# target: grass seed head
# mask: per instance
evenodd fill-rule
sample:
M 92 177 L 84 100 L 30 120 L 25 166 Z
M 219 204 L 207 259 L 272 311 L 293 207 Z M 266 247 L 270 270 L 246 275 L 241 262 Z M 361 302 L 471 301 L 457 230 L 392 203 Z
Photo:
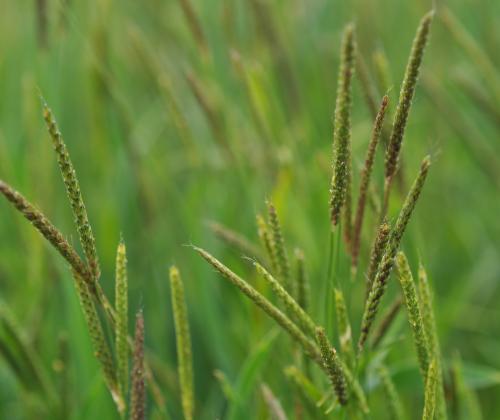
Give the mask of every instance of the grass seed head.
M 177 267 L 173 266 L 170 269 L 170 278 L 172 306 L 174 317 L 178 363 L 178 371 L 181 393 L 182 407 L 185 420 L 189 420 L 193 419 L 194 413 L 194 389 L 192 351 L 189 324 L 183 284 Z
M 274 254 L 274 260 L 276 261 L 278 273 L 278 277 L 287 291 L 294 295 L 293 284 L 291 283 L 290 272 L 290 268 L 287 251 L 286 249 L 281 226 L 275 206 L 271 202 L 267 202 L 269 225 L 271 230 Z
M 386 94 L 383 98 L 376 116 L 372 131 L 371 137 L 366 154 L 364 165 L 362 170 L 359 190 L 359 194 L 353 230 L 352 248 L 351 252 L 352 258 L 352 266 L 357 268 L 360 247 L 360 243 L 363 221 L 364 213 L 366 205 L 366 201 L 374 162 L 376 149 L 379 142 L 380 136 L 382 131 L 387 108 L 388 107 L 389 99 Z
M 301 307 L 297 302 L 284 288 L 264 267 L 257 262 L 254 262 L 255 267 L 260 276 L 266 280 L 270 285 L 273 291 L 285 306 L 287 314 L 297 321 L 300 326 L 301 326 L 302 330 L 312 336 L 315 334 L 315 324 L 310 317 Z
M 100 275 L 100 271 L 95 242 L 88 216 L 81 192 L 79 182 L 65 143 L 60 132 L 53 114 L 48 106 L 44 101 L 43 108 L 43 116 L 56 153 L 59 166 L 66 189 L 68 198 L 70 202 L 79 236 L 90 270 L 96 283 Z
M 348 401 L 347 388 L 344 370 L 341 364 L 336 351 L 330 344 L 326 336 L 324 329 L 320 327 L 316 327 L 316 339 L 320 349 L 324 365 L 327 371 L 335 393 L 341 405 L 346 405 Z
M 409 114 L 413 99 L 420 69 L 425 49 L 429 36 L 430 28 L 435 11 L 431 11 L 422 18 L 413 42 L 412 48 L 401 88 L 400 95 L 394 118 L 393 126 L 386 154 L 385 165 L 385 175 L 386 179 L 391 179 L 396 171 L 401 148 Z
M 123 395 L 126 395 L 128 390 L 128 360 L 129 356 L 128 337 L 128 288 L 127 267 L 126 248 L 124 243 L 121 240 L 117 249 L 116 259 L 115 284 L 115 308 L 116 312 L 115 333 L 115 344 L 117 365 L 118 381 Z
M 322 366 L 321 361 L 321 356 L 317 347 L 300 329 L 296 324 L 260 293 L 250 285 L 246 281 L 242 279 L 209 253 L 198 247 L 193 248 L 226 279 L 231 283 L 237 287 L 251 300 L 279 325 L 287 333 L 296 341 L 300 344 L 304 351 L 309 357 Z
M 400 282 L 407 311 L 409 323 L 411 328 L 415 344 L 420 368 L 424 379 L 428 369 L 430 355 L 429 346 L 424 327 L 422 316 L 419 305 L 416 287 L 413 278 L 407 259 L 403 252 L 399 252 L 396 259 L 396 265 L 398 273 L 399 282 Z
M 40 232 L 45 239 L 49 241 L 54 248 L 61 254 L 75 271 L 87 282 L 91 283 L 91 276 L 85 264 L 75 250 L 64 237 L 60 231 L 51 223 L 49 219 L 33 205 L 21 194 L 4 182 L 0 180 L 0 191 L 5 197 L 27 220 L 31 222 L 36 229 Z
M 144 352 L 144 320 L 142 311 L 139 311 L 136 316 L 134 341 L 133 348 L 133 362 L 131 378 L 132 382 L 130 396 L 130 420 L 144 420 L 146 417 L 146 404 L 145 381 Z
M 351 133 L 351 92 L 352 78 L 354 70 L 355 56 L 354 25 L 350 24 L 345 29 L 342 37 L 340 65 L 338 77 L 337 91 L 337 95 L 334 118 L 333 151 L 333 172 L 330 191 L 330 217 L 332 226 L 336 226 L 339 222 L 342 208 L 345 202 L 347 190 L 350 188 L 348 184 L 350 179 L 351 163 L 350 139 Z
M 428 371 L 426 375 L 427 379 L 425 384 L 424 405 L 422 420 L 430 420 L 434 419 L 434 415 L 436 410 L 436 396 L 437 374 L 437 364 L 434 358 L 429 365 Z

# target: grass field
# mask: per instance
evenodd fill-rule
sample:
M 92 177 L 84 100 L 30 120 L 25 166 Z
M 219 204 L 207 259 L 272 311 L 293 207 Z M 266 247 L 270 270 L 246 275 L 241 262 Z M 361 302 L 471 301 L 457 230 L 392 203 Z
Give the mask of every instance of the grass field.
M 114 303 L 116 250 L 122 236 L 127 249 L 129 334 L 133 336 L 135 315 L 141 308 L 144 314 L 146 359 L 165 401 L 163 405 L 148 384 L 146 418 L 183 418 L 169 271 L 171 264 L 179 268 L 185 291 L 194 366 L 194 419 L 291 418 L 385 418 L 392 402 L 384 393 L 384 379 L 391 379 L 408 418 L 422 418 L 425 388 L 404 304 L 378 350 L 367 355 L 365 370 L 357 365 L 360 384 L 368 398 L 369 415 L 336 406 L 326 415 L 330 402 L 308 408 L 285 368 L 295 365 L 307 372 L 322 400 L 331 388 L 327 376 L 302 360 L 302 353 L 286 334 L 201 258 L 190 245 L 202 247 L 280 306 L 272 291 L 243 255 L 254 257 L 214 235 L 213 221 L 241 234 L 264 255 L 257 231 L 256 214 L 267 215 L 266 201 L 273 202 L 279 217 L 294 277 L 294 248 L 301 248 L 310 285 L 310 316 L 326 327 L 329 339 L 338 350 L 342 346 L 337 317 L 331 314 L 334 296 L 327 286 L 334 239 L 333 275 L 343 290 L 355 345 L 358 339 L 365 305 L 365 276 L 378 215 L 384 184 L 384 154 L 378 147 L 361 239 L 359 269 L 352 275 L 347 250 L 338 230 L 332 236 L 329 212 L 333 127 L 342 33 L 349 22 L 355 23 L 358 56 L 363 57 L 378 103 L 387 91 L 389 104 L 386 128 L 390 129 L 413 39 L 421 18 L 433 7 L 432 1 L 354 0 L 348 2 L 319 0 L 119 1 L 42 0 L 25 2 L 5 0 L 0 15 L 0 179 L 13 186 L 49 218 L 80 255 L 84 255 L 44 119 L 42 95 L 52 109 L 74 165 L 95 239 L 101 270 L 100 284 L 110 301 Z M 448 416 L 453 419 L 495 418 L 500 415 L 500 194 L 500 27 L 500 1 L 438 1 L 403 142 L 400 175 L 394 183 L 386 216 L 393 224 L 426 154 L 433 161 L 424 187 L 401 244 L 416 278 L 419 262 L 424 265 L 432 288 Z M 119 418 L 94 352 L 68 264 L 7 201 L 0 200 L 0 368 L 0 419 L 56 418 L 89 419 Z M 353 207 L 357 199 L 361 169 L 375 116 L 367 104 L 358 69 L 353 77 L 351 132 Z M 395 269 L 379 309 L 383 314 L 401 290 Z M 108 341 L 113 344 L 113 328 L 101 308 L 97 309 Z M 48 404 L 38 377 L 45 377 L 57 403 Z M 29 349 L 24 360 L 18 349 Z

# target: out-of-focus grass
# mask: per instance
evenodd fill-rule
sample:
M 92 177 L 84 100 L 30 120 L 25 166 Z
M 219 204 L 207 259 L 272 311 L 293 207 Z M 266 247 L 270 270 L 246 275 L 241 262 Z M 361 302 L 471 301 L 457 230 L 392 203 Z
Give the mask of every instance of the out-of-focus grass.
M 204 220 L 218 220 L 256 240 L 255 211 L 264 210 L 264 198 L 271 198 L 278 208 L 289 244 L 300 246 L 306 254 L 313 299 L 319 295 L 326 268 L 329 225 L 328 196 L 333 112 L 340 32 L 345 23 L 354 19 L 358 31 L 359 47 L 372 70 L 372 52 L 382 48 L 389 59 L 393 87 L 390 93 L 395 103 L 414 30 L 421 15 L 431 7 L 430 2 L 300 0 L 264 2 L 280 42 L 271 44 L 252 13 L 251 0 L 193 2 L 209 44 L 209 55 L 200 53 L 187 25 L 178 2 L 101 0 L 96 2 L 49 1 L 47 48 L 38 46 L 34 2 L 5 1 L 0 16 L 0 179 L 7 179 L 49 215 L 77 246 L 70 213 L 41 115 L 38 88 L 52 104 L 79 175 L 102 264 L 104 289 L 112 296 L 115 248 L 122 232 L 128 247 L 131 314 L 143 306 L 146 326 L 146 344 L 156 355 L 154 366 L 171 414 L 181 415 L 175 376 L 176 356 L 167 267 L 173 262 L 182 269 L 192 330 L 198 418 L 213 418 L 225 412 L 224 397 L 211 372 L 219 368 L 245 399 L 234 408 L 234 413 L 253 408 L 257 417 L 262 403 L 255 378 L 260 376 L 287 405 L 279 346 L 270 346 L 269 323 L 227 285 L 219 281 L 184 244 L 199 243 L 250 276 L 240 256 L 213 239 Z M 436 315 L 445 363 L 460 351 L 465 382 L 476 388 L 484 415 L 500 411 L 496 397 L 500 388 L 500 312 L 498 308 L 500 267 L 499 124 L 468 92 L 459 80 L 472 80 L 494 105 L 494 79 L 484 77 L 478 62 L 471 59 L 437 16 L 402 151 L 407 174 L 415 173 L 423 154 L 436 155 L 426 189 L 404 245 L 411 262 L 421 256 L 436 290 Z M 58 356 L 58 336 L 64 332 L 68 338 L 68 397 L 74 418 L 113 418 L 114 408 L 99 373 L 68 271 L 61 260 L 23 219 L 0 203 L 0 292 L 48 369 Z M 499 30 L 494 17 L 500 13 L 497 1 L 453 3 L 449 6 L 498 69 Z M 31 414 L 31 402 L 4 363 L 0 361 L 0 417 L 25 418 Z M 393 359 L 406 361 L 391 367 L 405 403 L 414 401 L 418 375 L 409 337 L 405 337 Z M 353 137 L 354 170 L 364 155 L 372 122 L 358 85 L 354 84 Z M 187 73 L 192 73 L 211 103 L 219 132 L 214 133 L 186 80 Z M 356 331 L 362 309 L 360 298 L 349 301 Z M 365 263 L 369 229 L 365 229 L 361 263 Z M 400 204 L 395 200 L 389 214 L 393 218 Z M 376 161 L 379 186 L 382 159 Z M 230 154 L 221 147 L 221 138 L 229 144 Z M 172 111 L 173 101 L 186 125 Z M 375 417 L 382 407 L 373 407 Z

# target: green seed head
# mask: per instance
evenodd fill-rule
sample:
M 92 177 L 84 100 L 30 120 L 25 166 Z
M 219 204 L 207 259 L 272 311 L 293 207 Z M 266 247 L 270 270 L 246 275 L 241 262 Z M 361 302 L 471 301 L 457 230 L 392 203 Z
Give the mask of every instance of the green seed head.
M 355 62 L 355 52 L 354 25 L 350 24 L 345 28 L 342 40 L 340 65 L 337 88 L 337 95 L 334 119 L 333 152 L 333 172 L 330 191 L 330 216 L 332 225 L 336 226 L 340 220 L 341 210 L 345 202 L 346 195 L 349 185 L 351 166 L 350 136 L 351 134 L 351 88 Z
M 385 165 L 385 175 L 386 179 L 391 179 L 396 171 L 405 130 L 416 87 L 418 77 L 425 49 L 429 36 L 430 28 L 435 11 L 431 11 L 422 18 L 420 24 L 413 42 L 412 48 L 401 88 L 399 100 L 394 118 L 393 126 L 386 154 Z
M 44 101 L 43 108 L 43 116 L 56 153 L 59 166 L 63 179 L 74 216 L 77 229 L 80 239 L 90 270 L 96 283 L 100 275 L 100 271 L 94 237 L 92 231 L 76 174 L 66 146 L 58 127 L 54 116 L 52 112 Z
M 408 319 L 413 336 L 417 353 L 420 368 L 424 379 L 427 373 L 429 362 L 430 350 L 424 327 L 422 316 L 419 305 L 416 287 L 413 278 L 407 259 L 403 252 L 399 252 L 396 258 L 396 264 L 399 278 L 407 311 Z
M 184 418 L 187 420 L 193 419 L 194 411 L 194 390 L 192 352 L 190 333 L 183 284 L 178 270 L 174 265 L 170 269 L 170 278 L 172 305 L 175 327 L 178 362 L 178 372 L 181 392 L 181 396 Z
M 327 371 L 335 393 L 341 405 L 346 405 L 348 400 L 346 380 L 343 368 L 336 351 L 330 344 L 322 327 L 316 327 L 316 339 L 321 352 L 323 363 Z
M 132 376 L 132 382 L 130 394 L 130 416 L 131 420 L 144 420 L 146 413 L 145 373 L 144 364 L 144 320 L 142 311 L 139 311 L 136 316 L 135 331 L 133 357 Z

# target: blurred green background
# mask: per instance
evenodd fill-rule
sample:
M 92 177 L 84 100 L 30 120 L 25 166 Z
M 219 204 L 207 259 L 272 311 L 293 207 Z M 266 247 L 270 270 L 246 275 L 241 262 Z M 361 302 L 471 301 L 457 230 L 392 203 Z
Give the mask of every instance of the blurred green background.
M 222 418 L 228 406 L 212 371 L 219 369 L 238 387 L 253 368 L 259 381 L 266 381 L 286 407 L 290 407 L 287 382 L 282 373 L 288 345 L 283 336 L 272 342 L 273 350 L 256 356 L 274 326 L 233 288 L 225 283 L 185 244 L 200 244 L 250 281 L 254 275 L 240 256 L 215 238 L 205 222 L 217 220 L 256 241 L 255 214 L 264 210 L 264 200 L 271 197 L 279 210 L 290 254 L 296 245 L 304 249 L 315 303 L 319 296 L 326 269 L 329 224 L 328 211 L 332 125 L 341 30 L 348 21 L 355 21 L 359 48 L 375 81 L 377 57 L 387 57 L 391 101 L 395 104 L 415 30 L 422 15 L 432 7 L 431 1 L 360 0 L 344 1 L 308 0 L 191 0 L 204 36 L 196 40 L 179 1 L 79 0 L 2 1 L 0 17 L 0 176 L 38 206 L 78 246 L 71 213 L 41 113 L 39 90 L 54 111 L 78 173 L 96 239 L 103 272 L 101 282 L 108 295 L 113 297 L 115 252 L 121 233 L 128 248 L 131 311 L 144 307 L 147 347 L 155 354 L 153 367 L 172 418 L 180 418 L 174 337 L 167 267 L 173 263 L 179 266 L 186 286 L 195 361 L 197 419 Z M 499 94 L 500 2 L 462 0 L 447 5 L 469 34 L 455 33 L 440 15 L 435 20 L 403 147 L 406 179 L 412 180 L 424 155 L 430 153 L 435 161 L 403 246 L 415 268 L 420 256 L 434 285 L 437 317 L 445 365 L 458 350 L 463 360 L 465 381 L 476 390 L 485 419 L 500 414 L 500 310 L 498 306 L 500 270 L 500 127 Z M 53 378 L 61 334 L 68 337 L 68 394 L 72 419 L 117 418 L 95 361 L 69 271 L 62 260 L 19 214 L 3 200 L 0 204 L 0 299 L 6 303 Z M 394 379 L 408 407 L 422 403 L 422 391 L 410 335 L 406 334 L 389 354 Z M 0 359 L 0 419 L 36 418 L 37 402 L 24 391 L 7 365 Z M 355 79 L 352 134 L 356 183 L 373 121 L 359 84 Z M 244 391 L 239 410 L 250 418 L 263 418 L 261 398 L 256 385 Z M 362 269 L 350 291 L 349 304 L 356 338 L 363 301 Z M 366 255 L 374 223 L 371 211 L 365 224 L 361 267 L 366 267 Z M 376 184 L 381 188 L 383 156 L 378 152 Z M 402 200 L 396 195 L 389 211 L 394 218 Z M 383 418 L 383 407 L 373 403 L 373 418 Z M 149 414 L 157 412 L 150 400 Z M 46 14 L 36 13 L 45 4 Z

